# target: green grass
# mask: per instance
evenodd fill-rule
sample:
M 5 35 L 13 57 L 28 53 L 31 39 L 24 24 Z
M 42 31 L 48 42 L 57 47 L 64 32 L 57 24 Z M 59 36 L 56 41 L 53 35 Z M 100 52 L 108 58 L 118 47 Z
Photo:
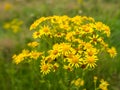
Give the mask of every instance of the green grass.
M 87 90 L 93 90 L 91 85 L 93 85 L 88 81 L 92 80 L 92 75 L 97 75 L 102 78 L 105 78 L 110 84 L 110 90 L 119 90 L 120 86 L 119 84 L 120 82 L 120 46 L 120 24 L 119 26 L 120 20 L 120 16 L 119 5 L 120 1 L 118 0 L 105 0 L 104 2 L 99 0 L 97 4 L 92 0 L 91 1 L 87 0 L 85 0 L 85 1 L 82 5 L 77 3 L 77 0 L 68 0 L 70 1 L 64 0 L 59 1 L 55 0 L 45 0 L 47 1 L 42 0 L 38 1 L 26 0 L 27 1 L 21 0 L 16 1 L 8 0 L 3 0 L 1 1 L 0 2 L 0 9 L 1 13 L 0 18 L 1 19 L 0 24 L 0 90 L 52 90 L 64 90 L 61 88 L 65 88 L 63 89 L 66 90 L 66 86 L 60 81 L 56 84 L 58 82 L 50 81 L 52 82 L 47 81 L 47 78 L 52 79 L 54 79 L 50 76 L 46 77 L 45 76 L 46 82 L 44 82 L 44 78 L 40 76 L 39 67 L 39 63 L 36 63 L 36 67 L 34 67 L 34 63 L 30 64 L 22 63 L 18 65 L 16 65 L 12 62 L 12 58 L 11 58 L 14 53 L 19 53 L 23 49 L 28 41 L 31 41 L 31 32 L 29 31 L 29 27 L 33 22 L 35 20 L 42 16 L 61 15 L 70 15 L 68 16 L 82 15 L 91 16 L 95 18 L 95 20 L 104 22 L 106 24 L 111 28 L 111 38 L 110 44 L 116 47 L 118 52 L 117 58 L 111 59 L 107 56 L 103 56 L 108 58 L 104 60 L 101 58 L 100 66 L 99 64 L 98 66 L 95 70 L 87 72 L 89 75 L 87 79 L 86 77 L 87 85 Z M 12 20 L 14 18 L 18 18 L 24 21 L 24 24 L 22 28 L 22 32 L 15 34 L 10 31 L 9 32 L 4 30 L 3 28 L 3 24 L 8 21 Z M 8 1 L 14 4 L 13 9 L 7 12 L 3 10 L 4 3 Z M 56 76 L 56 79 L 62 79 L 61 76 Z M 78 13 L 81 9 L 82 13 Z M 76 89 L 71 89 L 74 90 Z

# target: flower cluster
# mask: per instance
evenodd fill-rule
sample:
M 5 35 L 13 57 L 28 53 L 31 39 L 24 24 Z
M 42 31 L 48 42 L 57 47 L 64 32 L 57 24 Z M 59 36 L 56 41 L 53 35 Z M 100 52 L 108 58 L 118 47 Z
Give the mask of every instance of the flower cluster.
M 22 20 L 14 19 L 12 21 L 8 22 L 5 23 L 3 27 L 5 30 L 10 30 L 14 32 L 15 33 L 16 33 L 21 30 L 21 26 L 23 25 L 23 21 Z
M 97 86 L 98 80 L 99 82 L 98 77 L 94 76 L 94 80 L 95 90 L 108 90 L 109 83 L 103 79 L 100 80 L 100 83 L 98 87 Z
M 109 83 L 103 79 L 101 79 L 99 80 L 97 76 L 94 76 L 94 79 L 93 79 L 95 90 L 108 90 Z M 84 80 L 82 78 L 78 78 L 76 79 L 71 81 L 71 84 L 75 86 L 77 88 L 83 87 L 84 85 Z M 85 90 L 87 89 L 82 89 Z
M 84 85 L 84 80 L 80 78 L 79 78 L 75 80 L 72 80 L 71 84 L 75 85 L 76 87 L 80 87 Z
M 34 30 L 32 35 L 34 40 L 34 41 L 29 43 L 28 46 L 31 47 L 30 50 L 23 50 L 23 52 L 17 55 L 15 55 L 13 56 L 14 62 L 18 64 L 19 63 L 25 59 L 28 58 L 30 58 L 41 61 L 40 62 L 40 70 L 43 75 L 45 75 L 51 72 L 55 72 L 61 68 L 68 71 L 73 71 L 73 70 L 81 68 L 82 69 L 88 69 L 95 68 L 97 65 L 97 61 L 99 60 L 98 55 L 103 51 L 105 51 L 109 53 L 111 57 L 115 57 L 117 53 L 115 48 L 114 47 L 110 47 L 108 43 L 106 38 L 109 38 L 110 36 L 110 30 L 109 26 L 106 25 L 101 22 L 96 22 L 92 17 L 80 16 L 71 17 L 65 16 L 50 16 L 48 17 L 42 17 L 37 20 L 31 25 L 30 30 Z

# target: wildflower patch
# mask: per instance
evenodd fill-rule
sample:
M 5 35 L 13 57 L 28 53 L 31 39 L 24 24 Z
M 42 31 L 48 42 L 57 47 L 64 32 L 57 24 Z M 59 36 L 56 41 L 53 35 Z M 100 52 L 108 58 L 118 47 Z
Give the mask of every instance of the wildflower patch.
M 22 51 L 22 53 L 13 56 L 13 61 L 17 64 L 25 60 L 29 60 L 30 59 L 34 60 L 38 60 L 40 64 L 40 71 L 44 76 L 48 74 L 58 72 L 62 73 L 62 71 L 67 72 L 73 72 L 73 75 L 75 71 L 80 72 L 78 71 L 83 72 L 86 70 L 95 69 L 93 68 L 97 67 L 97 63 L 99 59 L 99 54 L 104 51 L 108 53 L 113 59 L 117 54 L 115 47 L 110 47 L 108 42 L 107 44 L 107 38 L 109 38 L 111 33 L 110 32 L 110 27 L 106 25 L 101 22 L 99 22 L 95 21 L 92 17 L 80 16 L 70 17 L 63 15 L 65 16 L 56 16 L 42 17 L 37 20 L 30 26 L 30 30 L 33 30 L 33 36 L 32 34 L 33 42 L 28 43 L 28 45 L 29 49 L 26 49 Z M 84 78 L 79 78 L 72 81 L 71 82 L 72 86 L 73 84 L 78 88 L 83 86 L 84 84 Z M 99 86 L 100 89 L 104 88 L 103 82 L 105 82 L 104 80 L 101 80 L 102 85 L 101 83 Z M 105 88 L 107 88 L 108 84 L 106 81 L 106 84 Z M 108 89 L 103 89 L 106 90 Z

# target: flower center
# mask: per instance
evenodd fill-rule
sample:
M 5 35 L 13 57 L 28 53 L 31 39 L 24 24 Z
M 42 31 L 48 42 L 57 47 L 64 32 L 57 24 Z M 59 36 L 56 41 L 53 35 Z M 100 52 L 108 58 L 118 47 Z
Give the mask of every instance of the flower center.
M 78 63 L 79 59 L 77 57 L 73 57 L 72 62 L 74 63 Z
M 45 33 L 49 32 L 49 29 L 48 28 L 44 28 L 43 30 Z
M 54 50 L 53 53 L 54 55 L 58 54 L 58 50 Z
M 44 71 L 47 71 L 48 70 L 48 66 L 46 65 L 44 65 L 43 68 Z
M 88 59 L 88 63 L 93 63 L 95 61 L 93 57 L 89 57 Z

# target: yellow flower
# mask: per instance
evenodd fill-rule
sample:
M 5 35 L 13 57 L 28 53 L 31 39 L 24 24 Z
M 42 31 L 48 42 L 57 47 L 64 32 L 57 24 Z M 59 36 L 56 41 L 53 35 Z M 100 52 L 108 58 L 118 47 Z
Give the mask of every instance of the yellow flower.
M 82 48 L 86 45 L 86 44 L 87 43 L 82 40 L 79 41 L 79 46 L 77 47 Z
M 74 55 L 70 58 L 67 58 L 70 66 L 73 67 L 74 65 L 77 69 L 80 65 L 81 64 L 82 64 L 81 60 L 82 62 L 82 57 L 81 59 L 80 55 Z
M 110 30 L 109 26 L 105 25 L 103 27 L 103 33 L 104 33 L 108 36 L 106 37 L 110 37 Z
M 83 32 L 83 34 L 86 34 L 91 33 L 92 35 L 93 29 L 91 25 L 93 24 L 85 24 L 87 25 L 83 25 L 82 24 L 81 29 Z
M 30 27 L 30 30 L 36 29 L 39 24 L 47 19 L 48 18 L 42 17 L 40 18 L 33 23 Z
M 102 78 L 101 81 L 99 82 L 101 82 L 99 86 L 100 89 L 103 90 L 108 90 L 108 88 L 107 88 L 109 84 L 108 83 L 108 82 L 103 80 Z
M 93 47 L 94 46 L 90 43 L 85 43 L 84 46 L 84 50 L 88 49 L 92 49 Z
M 96 65 L 96 61 L 98 60 L 97 56 L 86 56 L 85 61 L 85 62 L 87 65 L 87 67 L 94 68 Z
M 41 52 L 33 51 L 31 52 L 30 53 L 30 58 L 32 58 L 36 60 L 44 53 Z
M 98 36 L 100 35 L 94 35 L 91 37 L 88 38 L 91 39 L 90 42 L 95 44 L 95 46 L 98 42 L 100 37 Z
M 98 54 L 98 50 L 95 48 L 89 48 L 85 51 L 85 55 L 91 56 L 96 55 Z
M 71 47 L 71 45 L 67 43 L 62 43 L 60 44 L 61 52 L 64 56 L 65 55 L 69 53 L 70 53 Z
M 76 24 L 79 25 L 80 25 L 84 22 L 82 22 L 82 17 L 80 16 L 76 16 L 72 18 L 71 17 L 71 21 Z
M 33 48 L 39 45 L 39 43 L 35 41 L 33 42 L 28 43 L 28 46 L 33 47 Z
M 69 41 L 72 41 L 74 38 L 75 33 L 73 32 L 68 32 L 66 35 L 65 39 Z
M 60 57 L 60 45 L 56 43 L 56 44 L 53 45 L 53 49 L 48 51 L 50 57 L 54 59 L 58 57 L 59 55 Z
M 73 84 L 77 87 L 83 86 L 84 84 L 84 80 L 80 78 L 77 79 L 72 81 L 71 84 Z
M 68 31 L 69 30 L 72 28 L 66 23 L 66 24 L 61 23 L 63 24 L 60 24 L 60 28 Z
M 60 49 L 60 44 L 56 43 L 53 45 L 53 49 L 61 50 Z
M 95 22 L 94 18 L 90 17 L 88 17 L 88 20 L 94 22 Z
M 42 62 L 40 66 L 41 72 L 41 74 L 42 72 L 44 76 L 45 75 L 49 73 L 51 69 L 52 65 L 48 63 Z
M 12 57 L 14 62 L 17 64 L 18 64 L 23 61 L 26 57 L 29 57 L 29 50 L 22 50 L 22 53 L 21 53 L 17 55 L 13 55 L 13 57 Z
M 95 27 L 98 31 L 102 31 L 103 27 L 103 23 L 101 22 L 95 22 Z
M 39 38 L 40 38 L 41 34 L 40 35 L 40 31 L 37 31 L 33 33 L 33 37 L 34 39 Z
M 113 47 L 107 50 L 107 51 L 110 55 L 110 56 L 114 58 L 117 54 L 116 49 Z
M 95 28 L 99 31 L 106 34 L 108 38 L 110 35 L 110 30 L 109 26 L 106 25 L 101 22 L 96 22 L 95 24 Z
M 54 49 L 56 50 L 49 50 L 48 52 L 51 57 L 55 59 L 56 58 L 59 56 L 60 56 L 60 54 L 58 50 L 59 49 Z
M 49 55 L 48 56 L 44 57 L 46 56 L 42 56 L 42 60 L 46 62 L 50 63 L 56 58 L 54 58 Z
M 108 50 L 108 47 L 109 45 L 103 41 L 101 42 L 100 43 L 102 47 L 102 50 Z
M 69 65 L 64 65 L 63 67 L 65 70 L 72 71 L 74 69 Z
M 48 26 L 43 26 L 40 30 L 40 36 L 45 35 L 50 35 L 51 34 L 50 27 Z

